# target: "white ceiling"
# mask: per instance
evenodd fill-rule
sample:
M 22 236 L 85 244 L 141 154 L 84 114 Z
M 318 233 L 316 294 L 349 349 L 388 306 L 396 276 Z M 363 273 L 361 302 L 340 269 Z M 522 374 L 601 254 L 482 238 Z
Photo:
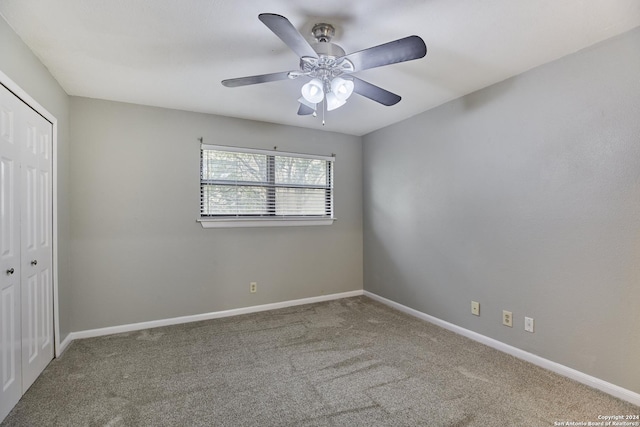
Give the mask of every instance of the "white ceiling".
M 311 41 L 310 30 L 314 23 L 329 22 L 337 28 L 333 41 L 349 53 L 414 34 L 423 38 L 429 50 L 424 59 L 362 71 L 357 76 L 402 96 L 400 104 L 388 108 L 355 94 L 341 109 L 327 113 L 325 130 L 362 135 L 584 48 L 640 25 L 640 0 L 321 0 L 315 1 L 263 0 L 0 0 L 0 13 L 49 70 L 68 94 L 73 95 L 230 116 L 311 128 L 323 128 L 320 118 L 296 115 L 302 80 L 289 80 L 228 89 L 220 84 L 223 79 L 297 69 L 299 59 L 257 17 L 263 12 L 283 14 Z

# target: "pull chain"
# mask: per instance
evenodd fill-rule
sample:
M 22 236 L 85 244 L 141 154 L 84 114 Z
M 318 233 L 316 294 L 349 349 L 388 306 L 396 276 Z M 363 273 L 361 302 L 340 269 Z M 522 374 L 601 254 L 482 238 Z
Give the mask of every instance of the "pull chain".
M 325 104 L 326 100 L 324 99 L 323 98 L 322 107 L 322 124 L 324 127 L 325 123 Z

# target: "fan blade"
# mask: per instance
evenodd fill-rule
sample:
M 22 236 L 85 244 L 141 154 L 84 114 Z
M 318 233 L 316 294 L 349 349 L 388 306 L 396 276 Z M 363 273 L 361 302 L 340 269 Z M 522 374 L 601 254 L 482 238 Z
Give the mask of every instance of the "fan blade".
M 309 57 L 318 58 L 317 54 L 306 40 L 291 23 L 288 19 L 281 15 L 264 13 L 259 15 L 259 20 L 262 22 L 276 35 L 291 49 L 300 57 Z
M 414 35 L 356 52 L 350 54 L 343 57 L 354 63 L 355 72 L 376 67 L 417 59 L 424 57 L 427 51 L 424 41 L 418 36 Z
M 400 96 L 367 82 L 355 77 L 351 77 L 354 82 L 354 91 L 360 95 L 387 106 L 391 106 L 397 104 L 401 100 Z
M 309 115 L 313 114 L 315 110 L 308 106 L 303 104 L 300 104 L 297 114 L 302 116 L 305 115 Z
M 227 87 L 235 87 L 256 84 L 289 79 L 289 71 L 285 72 L 282 72 L 252 76 L 230 79 L 223 80 L 222 84 Z

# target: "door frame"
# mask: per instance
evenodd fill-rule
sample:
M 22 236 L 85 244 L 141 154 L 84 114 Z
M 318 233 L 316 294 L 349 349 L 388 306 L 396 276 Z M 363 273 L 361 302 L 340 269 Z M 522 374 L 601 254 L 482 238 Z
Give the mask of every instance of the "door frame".
M 61 346 L 60 338 L 59 319 L 58 278 L 58 217 L 57 206 L 58 202 L 57 191 L 58 186 L 57 182 L 58 176 L 57 163 L 58 141 L 58 129 L 57 118 L 42 106 L 8 76 L 0 70 L 0 83 L 39 114 L 52 124 L 52 193 L 52 268 L 53 272 L 52 276 L 53 288 L 52 292 L 53 298 L 54 343 L 54 356 L 59 357 L 64 349 Z

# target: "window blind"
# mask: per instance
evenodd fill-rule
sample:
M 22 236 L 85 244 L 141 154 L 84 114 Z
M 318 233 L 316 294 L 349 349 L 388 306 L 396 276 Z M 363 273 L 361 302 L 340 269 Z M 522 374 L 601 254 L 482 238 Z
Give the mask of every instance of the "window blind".
M 333 218 L 333 173 L 334 157 L 288 153 L 264 150 L 242 149 L 235 147 L 224 147 L 201 144 L 201 217 L 206 218 L 287 218 Z

